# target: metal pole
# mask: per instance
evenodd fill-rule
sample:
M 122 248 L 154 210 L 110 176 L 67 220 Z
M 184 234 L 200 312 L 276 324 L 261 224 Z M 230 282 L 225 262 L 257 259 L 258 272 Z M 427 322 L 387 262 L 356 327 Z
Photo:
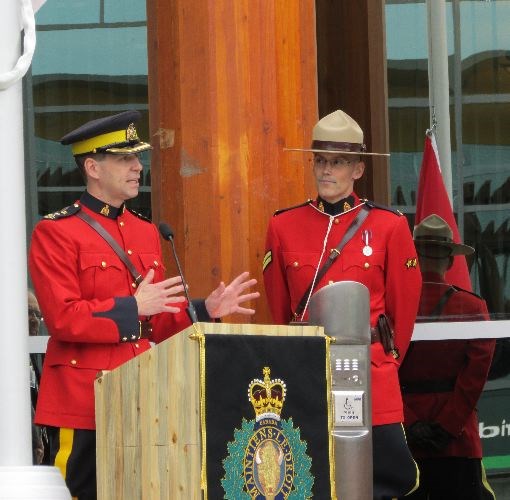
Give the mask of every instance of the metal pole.
M 464 180 L 464 173 L 463 169 L 464 163 L 463 130 L 462 85 L 462 64 L 461 41 L 461 29 L 460 6 L 459 0 L 452 0 L 454 36 L 454 58 L 453 71 L 454 93 L 454 105 L 456 148 L 456 170 L 457 195 L 456 199 L 457 217 L 457 222 L 461 241 L 464 241 L 464 194 L 463 190 Z
M 322 288 L 312 296 L 309 306 L 309 324 L 323 326 L 326 334 L 335 338 L 335 343 L 331 345 L 332 401 L 334 420 L 333 434 L 335 462 L 335 498 L 339 500 L 373 500 L 373 478 L 370 367 L 370 320 L 369 290 L 363 284 L 349 281 L 331 284 Z
M 0 123 L 0 137 L 8 148 L 4 166 L 8 174 L 0 187 L 0 215 L 4 244 L 0 246 L 0 261 L 3 267 L 3 285 L 0 290 L 0 338 L 2 347 L 0 351 L 0 399 L 2 403 L 0 414 L 0 498 L 70 500 L 70 495 L 58 470 L 54 467 L 32 466 L 31 411 L 29 384 L 26 230 L 24 166 L 22 89 L 21 76 L 18 64 L 21 59 L 21 9 L 32 9 L 27 0 L 3 0 L 0 36 L 0 75 L 4 76 L 0 90 L 0 108 L 2 112 Z M 29 58 L 25 52 L 23 56 L 25 67 Z M 17 78 L 12 78 L 14 72 L 18 74 Z M 31 19 L 33 25 L 33 13 Z
M 429 92 L 430 110 L 432 125 L 436 124 L 436 136 L 443 180 L 451 203 L 452 203 L 452 182 L 450 126 L 449 95 L 448 60 L 446 28 L 446 0 L 427 0 L 427 14 L 429 57 L 428 61 L 429 77 Z

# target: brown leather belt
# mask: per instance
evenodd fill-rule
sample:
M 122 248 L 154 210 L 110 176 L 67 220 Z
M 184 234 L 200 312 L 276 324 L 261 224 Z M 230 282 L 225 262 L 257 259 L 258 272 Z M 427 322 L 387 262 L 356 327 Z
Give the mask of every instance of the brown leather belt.
M 451 392 L 455 389 L 456 378 L 451 379 L 443 380 L 432 381 L 434 380 L 412 381 L 401 381 L 401 389 L 404 394 L 415 394 L 438 393 Z
M 152 335 L 152 331 L 153 331 L 150 321 L 146 320 L 144 321 L 140 321 L 140 339 L 150 339 Z

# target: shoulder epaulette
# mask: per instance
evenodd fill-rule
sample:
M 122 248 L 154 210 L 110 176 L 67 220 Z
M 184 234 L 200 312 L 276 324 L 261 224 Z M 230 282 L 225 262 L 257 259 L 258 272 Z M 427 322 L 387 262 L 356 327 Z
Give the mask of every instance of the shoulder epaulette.
M 152 223 L 152 222 L 150 219 L 143 215 L 137 212 L 130 208 L 127 208 L 128 211 L 137 217 L 147 222 Z
M 273 216 L 276 216 L 287 211 L 302 207 L 308 205 L 312 203 L 313 201 L 312 199 L 308 199 L 307 201 L 298 205 L 293 206 L 281 209 L 278 210 L 274 212 Z
M 75 214 L 81 210 L 81 206 L 78 203 L 71 205 L 60 210 L 46 215 L 42 218 L 52 220 L 57 220 L 71 216 Z
M 366 205 L 370 207 L 371 208 L 376 208 L 388 211 L 393 213 L 399 216 L 401 216 L 404 214 L 398 210 L 375 202 L 370 200 L 365 199 L 361 200 L 364 201 Z
M 464 289 L 456 285 L 451 285 L 452 288 L 456 290 L 455 291 L 459 292 L 464 292 L 472 295 L 482 300 L 484 300 L 481 296 L 476 293 L 475 292 Z

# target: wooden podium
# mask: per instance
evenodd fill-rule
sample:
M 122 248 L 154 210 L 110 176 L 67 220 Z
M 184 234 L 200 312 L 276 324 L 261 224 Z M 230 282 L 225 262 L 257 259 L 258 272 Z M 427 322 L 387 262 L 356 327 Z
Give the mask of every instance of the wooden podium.
M 97 479 L 99 500 L 127 499 L 159 500 L 198 499 L 202 498 L 200 479 L 201 457 L 199 394 L 200 389 L 199 368 L 199 342 L 189 337 L 196 331 L 190 327 L 98 379 L 95 385 L 97 443 Z M 208 323 L 198 323 L 199 330 L 205 334 L 269 335 L 278 336 L 323 336 L 323 328 L 314 326 L 296 326 Z

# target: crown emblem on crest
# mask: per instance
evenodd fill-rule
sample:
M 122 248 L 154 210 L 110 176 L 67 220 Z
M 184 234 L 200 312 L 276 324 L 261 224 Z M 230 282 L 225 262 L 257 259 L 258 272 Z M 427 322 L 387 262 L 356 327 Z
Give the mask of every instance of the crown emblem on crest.
M 248 396 L 250 401 L 254 408 L 257 423 L 260 419 L 270 417 L 279 420 L 286 394 L 286 384 L 280 379 L 270 379 L 270 367 L 263 367 L 264 380 L 255 379 L 250 382 L 248 390 Z
M 139 140 L 136 129 L 134 123 L 130 123 L 126 130 L 126 140 L 129 141 L 134 141 Z

